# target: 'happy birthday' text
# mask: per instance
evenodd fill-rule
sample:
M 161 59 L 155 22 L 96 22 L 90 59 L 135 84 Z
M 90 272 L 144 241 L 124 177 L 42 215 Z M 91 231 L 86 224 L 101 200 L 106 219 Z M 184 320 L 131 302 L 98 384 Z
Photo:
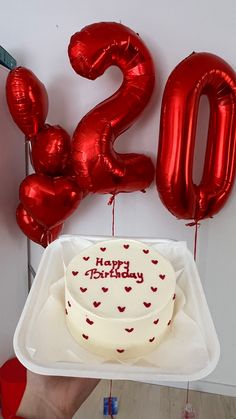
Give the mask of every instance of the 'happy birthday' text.
M 93 279 L 116 278 L 124 278 L 143 279 L 143 273 L 141 272 L 130 272 L 130 262 L 128 261 L 114 260 L 105 260 L 102 258 L 96 258 L 96 267 L 93 268 L 86 271 L 84 275 L 89 276 L 89 279 Z M 109 266 L 110 268 L 108 271 L 100 268 L 104 266 Z

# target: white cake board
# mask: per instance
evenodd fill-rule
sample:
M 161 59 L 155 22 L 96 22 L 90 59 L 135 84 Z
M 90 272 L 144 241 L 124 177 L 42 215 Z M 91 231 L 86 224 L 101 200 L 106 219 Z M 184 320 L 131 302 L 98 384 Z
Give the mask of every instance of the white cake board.
M 124 362 L 104 360 L 87 352 L 72 338 L 67 329 L 64 317 L 64 290 L 62 278 L 66 267 L 74 255 L 87 246 L 111 238 L 109 237 L 100 237 L 64 235 L 49 245 L 44 252 L 32 287 L 14 335 L 14 347 L 16 355 L 22 364 L 28 369 L 36 373 L 48 375 L 130 380 L 146 382 L 152 382 L 171 381 L 175 382 L 192 381 L 201 379 L 211 373 L 217 364 L 220 353 L 220 347 L 214 326 L 193 257 L 187 248 L 185 242 L 180 242 L 143 238 L 137 239 L 156 249 L 171 261 L 178 275 L 177 284 L 177 293 L 175 314 L 169 333 L 157 349 L 147 356 L 137 359 Z

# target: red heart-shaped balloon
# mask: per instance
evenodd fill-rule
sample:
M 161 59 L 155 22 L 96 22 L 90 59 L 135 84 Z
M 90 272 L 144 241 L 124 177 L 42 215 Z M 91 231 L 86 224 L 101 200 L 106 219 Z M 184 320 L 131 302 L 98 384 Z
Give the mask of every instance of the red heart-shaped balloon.
M 55 176 L 59 176 L 65 174 L 66 167 L 67 169 L 70 152 L 70 136 L 64 129 L 59 126 L 51 126 L 46 124 L 35 137 L 32 142 L 31 158 L 32 164 L 34 168 L 36 173 L 42 173 L 48 175 Z
M 9 73 L 6 84 L 6 94 L 8 106 L 13 119 L 18 126 L 25 135 L 26 137 L 31 138 L 36 135 L 45 122 L 48 111 L 48 95 L 45 87 L 35 75 L 33 72 L 23 67 L 17 67 Z
M 51 228 L 52 229 L 47 229 L 36 221 L 25 209 L 22 204 L 19 204 L 16 211 L 16 219 L 19 226 L 24 234 L 31 240 L 45 247 L 48 245 L 58 237 L 63 227 L 63 223 Z
M 77 184 L 70 179 L 63 177 L 59 177 L 51 178 L 42 174 L 33 174 L 26 177 L 20 185 L 19 194 L 21 202 L 31 216 L 39 223 L 48 228 L 60 224 L 73 213 L 78 206 L 81 200 L 82 194 Z

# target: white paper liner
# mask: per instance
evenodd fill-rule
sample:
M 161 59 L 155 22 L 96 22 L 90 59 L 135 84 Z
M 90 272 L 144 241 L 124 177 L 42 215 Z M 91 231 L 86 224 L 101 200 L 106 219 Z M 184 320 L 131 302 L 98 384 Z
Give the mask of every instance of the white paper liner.
M 219 357 L 219 346 L 218 342 L 194 261 L 184 242 L 139 239 L 163 254 L 172 264 L 177 274 L 176 299 L 172 324 L 159 346 L 151 353 L 143 357 L 125 361 L 112 361 L 106 360 L 85 350 L 75 341 L 68 331 L 65 320 L 64 289 L 64 275 L 66 267 L 70 261 L 79 251 L 96 242 L 104 240 L 104 238 L 87 238 L 75 236 L 62 236 L 62 238 L 53 243 L 46 249 L 37 274 L 41 286 L 37 290 L 37 300 L 33 289 L 30 297 L 32 314 L 26 319 L 29 308 L 25 307 L 26 313 L 22 313 L 23 318 L 19 323 L 14 341 L 15 347 L 22 360 L 22 353 L 26 354 L 35 368 L 29 368 L 37 372 L 45 372 L 41 368 L 37 371 L 37 365 L 46 367 L 47 373 L 65 375 L 85 376 L 85 369 L 89 370 L 88 376 L 107 378 L 116 378 L 115 373 L 120 370 L 120 378 L 145 380 L 145 378 L 158 380 L 162 379 L 180 381 L 197 379 L 207 375 L 214 369 Z M 23 349 L 20 337 L 24 331 Z M 75 372 L 71 375 L 71 366 L 75 368 Z M 27 361 L 23 355 L 23 360 Z

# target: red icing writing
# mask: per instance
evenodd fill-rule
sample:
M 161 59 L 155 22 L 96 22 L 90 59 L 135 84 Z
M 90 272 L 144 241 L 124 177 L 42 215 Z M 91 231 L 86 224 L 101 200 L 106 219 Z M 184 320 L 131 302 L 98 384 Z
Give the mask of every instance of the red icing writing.
M 129 261 L 113 260 L 105 260 L 102 258 L 97 257 L 96 260 L 96 266 L 112 266 L 113 269 L 118 269 L 122 266 L 127 268 L 128 266 L 129 268 Z
M 105 271 L 103 270 L 99 271 L 98 269 L 94 268 L 92 269 L 90 269 L 85 272 L 85 276 L 89 276 L 89 279 L 95 279 L 114 278 L 131 278 L 135 279 L 140 278 L 140 283 L 143 282 L 143 273 L 141 272 L 129 272 L 128 270 L 121 272 L 120 272 L 116 270 Z
M 143 277 L 142 279 L 136 281 L 136 283 L 140 284 L 144 282 L 144 281 Z
M 144 275 L 143 272 L 130 272 L 130 262 L 128 261 L 114 260 L 105 260 L 102 258 L 96 258 L 96 267 L 90 269 L 85 272 L 85 276 L 88 276 L 90 280 L 91 279 L 117 278 L 130 278 L 137 279 L 141 282 L 143 282 Z M 103 270 L 104 269 L 99 270 L 100 266 L 102 267 L 104 266 L 108 266 L 112 268 L 107 271 Z

